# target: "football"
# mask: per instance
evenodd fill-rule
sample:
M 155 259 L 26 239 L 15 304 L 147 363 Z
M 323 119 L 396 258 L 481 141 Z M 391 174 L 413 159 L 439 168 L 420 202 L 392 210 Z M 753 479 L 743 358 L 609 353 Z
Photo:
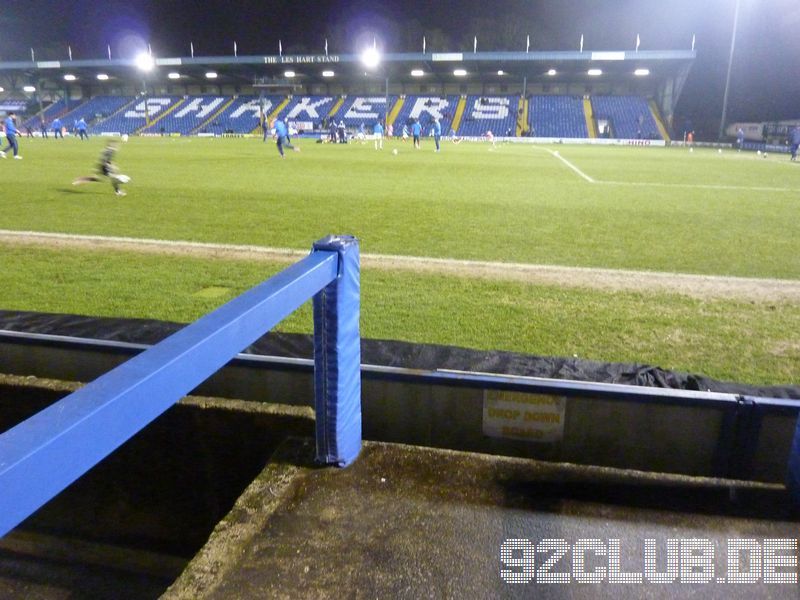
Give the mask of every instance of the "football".
M 127 142 L 129 138 L 128 134 L 123 134 L 121 137 L 121 141 L 123 142 Z
M 397 149 L 393 149 L 392 152 L 393 155 L 397 155 L 398 154 L 398 150 Z

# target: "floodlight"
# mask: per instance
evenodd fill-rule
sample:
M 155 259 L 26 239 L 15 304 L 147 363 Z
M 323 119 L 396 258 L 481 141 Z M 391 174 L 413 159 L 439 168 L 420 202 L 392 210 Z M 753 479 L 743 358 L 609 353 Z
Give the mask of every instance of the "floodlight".
M 295 72 L 291 70 L 288 70 L 284 72 L 284 77 L 289 78 L 293 78 L 297 75 L 296 74 Z
M 634 71 L 634 75 L 637 76 L 648 76 L 650 73 L 649 69 L 643 68 L 639 68 Z
M 4 92 L 4 88 L 2 87 L 0 87 L 0 93 Z
M 76 76 L 73 74 L 65 74 L 64 76 L 64 80 L 67 81 L 74 81 L 76 80 Z
M 547 71 L 547 75 L 550 76 L 555 76 L 557 73 L 558 72 L 554 69 L 550 69 Z
M 26 92 L 31 93 L 36 91 L 36 89 L 35 87 L 30 85 L 27 85 L 23 87 L 23 91 Z
M 326 70 L 322 72 L 322 76 L 327 78 L 335 76 L 334 75 L 334 71 L 328 70 Z
M 208 79 L 215 79 L 219 76 L 218 75 L 217 73 L 213 71 L 210 71 L 205 73 L 205 77 Z
M 501 70 L 498 70 L 497 73 L 498 76 L 502 76 L 505 75 L 505 71 Z
M 361 60 L 364 65 L 368 68 L 374 68 L 380 63 L 381 57 L 376 47 L 372 47 L 365 50 L 361 55 Z
M 453 72 L 454 75 L 458 77 L 462 77 L 467 75 L 467 71 L 463 69 L 455 69 Z
M 168 78 L 172 80 L 176 80 L 181 78 L 181 77 L 180 73 L 176 72 L 171 72 L 169 73 L 168 74 Z
M 97 74 L 96 78 L 101 81 L 105 81 L 109 79 L 109 77 L 107 74 L 103 73 L 98 73 L 100 74 Z
M 420 69 L 415 69 L 411 71 L 411 76 L 416 77 L 420 77 L 424 76 L 424 71 Z
M 152 56 L 148 53 L 141 53 L 136 57 L 135 62 L 138 69 L 142 71 L 147 72 L 151 71 L 155 67 L 155 62 Z
M 598 76 L 602 75 L 602 70 L 600 69 L 589 69 L 586 73 L 590 76 Z

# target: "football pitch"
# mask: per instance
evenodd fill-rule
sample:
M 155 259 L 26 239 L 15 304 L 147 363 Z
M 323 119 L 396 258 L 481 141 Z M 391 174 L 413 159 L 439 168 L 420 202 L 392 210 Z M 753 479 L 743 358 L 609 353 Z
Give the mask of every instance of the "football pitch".
M 784 156 L 682 149 L 445 142 L 437 155 L 429 138 L 418 152 L 407 142 L 385 141 L 382 152 L 367 144 L 329 145 L 301 139 L 299 151 L 281 160 L 273 143 L 258 139 L 133 138 L 117 153 L 120 170 L 132 178 L 125 197 L 116 197 L 106 182 L 73 187 L 71 180 L 91 172 L 105 140 L 93 138 L 88 141 L 21 139 L 22 161 L 1 160 L 0 237 L 3 266 L 0 305 L 2 309 L 191 321 L 273 274 L 328 233 L 354 234 L 362 241 L 362 334 L 367 337 L 612 361 L 637 362 L 748 383 L 797 384 L 800 373 L 800 167 Z M 309 306 L 280 325 L 283 331 L 310 332 Z

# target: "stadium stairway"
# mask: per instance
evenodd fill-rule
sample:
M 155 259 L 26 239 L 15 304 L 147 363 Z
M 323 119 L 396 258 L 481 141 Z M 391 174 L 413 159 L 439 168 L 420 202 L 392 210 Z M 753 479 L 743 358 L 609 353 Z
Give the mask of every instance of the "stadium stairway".
M 527 116 L 529 113 L 529 103 L 527 98 L 523 97 L 519 100 L 520 108 L 517 113 L 516 132 L 516 137 L 521 137 L 525 131 L 529 131 Z
M 334 104 L 330 111 L 326 116 L 328 120 L 335 117 L 344 104 L 347 97 L 346 95 L 342 95 Z
M 466 98 L 464 115 L 460 127 L 456 130 L 459 135 L 473 137 L 483 136 L 489 131 L 498 136 L 513 136 L 515 131 L 519 105 L 519 96 L 485 96 L 471 95 Z
M 210 125 L 216 119 L 225 112 L 227 108 L 237 100 L 237 96 L 233 96 L 228 100 L 216 111 L 208 118 L 199 125 L 191 130 L 190 134 L 196 134 L 204 128 Z
M 259 124 L 255 127 L 256 134 L 261 134 L 261 120 L 265 117 L 263 113 L 269 111 L 283 100 L 285 96 L 270 96 L 238 95 L 226 108 L 216 115 L 216 120 L 208 130 L 214 133 L 232 132 L 238 134 L 250 134 L 253 130 L 253 121 Z M 201 127 L 197 132 L 204 132 Z
M 151 129 L 160 121 L 165 117 L 181 106 L 187 102 L 188 97 L 184 97 L 179 100 L 171 105 L 165 110 L 160 113 L 154 120 L 149 123 L 137 129 L 134 133 L 139 134 L 147 129 Z
M 586 121 L 587 130 L 589 138 L 597 138 L 597 131 L 596 122 L 594 118 L 591 101 L 588 95 L 583 97 L 583 105 L 584 117 Z
M 458 102 L 455 112 L 451 127 L 452 130 L 458 131 L 466 108 L 467 103 L 467 99 L 466 95 L 461 95 Z
M 346 127 L 358 129 L 363 122 L 368 133 L 372 132 L 376 121 L 383 121 L 396 100 L 396 96 L 370 95 L 348 95 L 336 111 L 331 111 L 327 118 L 337 123 L 343 121 Z
M 654 99 L 650 99 L 649 104 L 650 109 L 652 116 L 659 131 L 662 137 L 666 141 L 670 141 L 670 137 L 667 129 L 661 116 L 658 108 Z
M 659 130 L 651 112 L 651 108 L 644 97 L 631 95 L 621 96 L 598 95 L 592 96 L 591 101 L 594 113 L 599 119 L 608 118 L 613 124 L 613 130 L 615 137 L 623 139 L 661 139 Z
M 409 123 L 413 117 L 418 120 L 423 129 L 423 133 L 427 134 L 435 115 L 439 117 L 441 126 L 443 132 L 449 132 L 454 112 L 461 97 L 457 95 L 427 95 L 407 95 L 402 110 L 398 112 L 395 121 L 394 130 L 401 129 L 403 125 Z
M 405 100 L 405 95 L 400 95 L 394 105 L 391 109 L 387 118 L 386 126 L 393 125 L 398 115 L 401 111 L 403 107 Z

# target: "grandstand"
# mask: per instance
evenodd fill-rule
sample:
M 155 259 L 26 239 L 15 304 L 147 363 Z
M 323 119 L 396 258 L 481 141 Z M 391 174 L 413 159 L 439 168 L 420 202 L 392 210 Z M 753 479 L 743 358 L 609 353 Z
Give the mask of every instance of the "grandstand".
M 423 128 L 423 132 L 426 132 L 436 115 L 440 120 L 443 132 L 449 132 L 459 101 L 459 96 L 455 95 L 445 96 L 406 96 L 402 107 L 393 122 L 395 133 L 398 133 L 401 127 L 415 119 L 419 121 Z
M 96 127 L 105 132 L 115 132 L 131 134 L 138 133 L 154 124 L 161 118 L 185 102 L 186 97 L 174 96 L 149 96 L 137 98 L 134 102 L 123 105 L 123 109 L 119 110 L 107 118 L 97 123 Z
M 327 119 L 332 110 L 335 106 L 338 99 L 336 96 L 303 96 L 299 95 L 290 98 L 289 102 L 279 111 L 274 116 L 290 122 L 299 130 L 308 130 L 322 127 L 323 119 Z
M 332 119 L 337 122 L 343 121 L 347 127 L 359 127 L 363 122 L 370 131 L 376 121 L 384 121 L 397 100 L 397 96 L 357 96 L 353 95 L 345 98 L 336 112 L 332 115 Z
M 65 113 L 69 110 L 69 101 L 61 98 L 53 102 L 41 113 L 37 113 L 25 121 L 23 123 L 23 127 L 29 127 L 32 129 L 38 129 L 41 127 L 42 117 L 43 116 L 47 124 L 55 118 L 62 118 Z
M 187 96 L 180 103 L 166 109 L 148 126 L 141 130 L 141 134 L 151 134 L 158 133 L 186 135 L 216 115 L 232 99 L 224 96 Z
M 79 105 L 61 116 L 65 123 L 78 120 L 82 118 L 90 125 L 103 120 L 109 117 L 134 100 L 134 97 L 126 96 L 97 96 Z
M 549 96 L 537 95 L 531 97 L 529 117 L 535 135 L 541 137 L 576 138 L 585 138 L 589 137 L 584 114 L 582 99 L 577 96 Z
M 226 133 L 245 134 L 252 132 L 259 124 L 262 112 L 268 116 L 285 98 L 281 96 L 265 96 L 260 98 L 254 95 L 242 95 L 233 98 L 224 105 L 222 109 L 211 118 L 195 127 L 194 133 L 211 134 L 221 135 Z
M 44 111 L 47 122 L 59 116 L 67 125 L 83 117 L 96 131 L 135 134 L 191 135 L 250 134 L 258 129 L 260 116 L 279 117 L 291 122 L 300 131 L 322 131 L 330 119 L 352 129 L 364 124 L 369 130 L 378 119 L 394 126 L 396 131 L 418 118 L 426 132 L 434 116 L 439 116 L 445 134 L 453 127 L 460 136 L 479 137 L 490 131 L 499 136 L 513 137 L 524 131 L 533 131 L 535 136 L 546 138 L 593 138 L 590 128 L 600 130 L 604 137 L 659 140 L 664 138 L 648 98 L 634 95 L 596 95 L 584 97 L 561 95 L 532 95 L 526 98 L 515 95 L 465 95 L 427 96 L 423 95 L 387 96 L 347 95 L 340 96 L 300 95 L 295 96 L 242 94 L 238 95 L 132 96 L 99 95 L 76 104 L 59 98 Z M 24 123 L 34 129 L 39 127 L 39 115 L 35 114 Z M 528 105 L 528 115 L 524 114 L 525 99 Z M 145 105 L 149 114 L 145 118 Z
M 284 118 L 301 131 L 321 131 L 329 119 L 344 121 L 348 129 L 370 124 L 380 117 L 397 130 L 414 117 L 427 129 L 434 114 L 439 116 L 445 134 L 452 129 L 464 137 L 480 136 L 489 130 L 500 136 L 532 135 L 545 138 L 584 139 L 598 137 L 668 139 L 676 105 L 695 56 L 694 51 L 667 50 L 632 52 L 471 52 L 469 78 L 454 76 L 453 66 L 466 60 L 461 53 L 442 55 L 446 60 L 433 58 L 428 54 L 386 54 L 378 77 L 366 73 L 357 55 L 190 57 L 156 58 L 154 71 L 142 78 L 133 60 L 87 60 L 48 63 L 46 69 L 33 62 L 0 63 L 0 101 L 15 99 L 33 111 L 24 125 L 38 127 L 37 106 L 45 105 L 45 120 L 60 116 L 68 120 L 85 117 L 95 131 L 135 134 L 245 134 L 257 131 L 261 103 L 269 116 Z M 37 81 L 36 92 L 20 100 L 20 71 Z M 336 73 L 322 77 L 320 66 L 336 63 Z M 588 68 L 601 67 L 602 77 L 588 77 Z M 293 68 L 292 80 L 284 77 L 285 64 Z M 216 71 L 213 83 L 205 76 L 211 66 Z M 74 83 L 63 84 L 66 72 Z
M 516 120 L 519 107 L 519 98 L 514 96 L 490 97 L 473 95 L 467 97 L 465 109 L 457 133 L 463 136 L 478 136 L 483 135 L 488 131 L 492 131 L 495 135 L 506 136 L 515 136 Z
M 592 96 L 591 100 L 594 116 L 597 121 L 607 120 L 610 127 L 609 137 L 632 139 L 662 139 L 646 99 L 638 96 Z

